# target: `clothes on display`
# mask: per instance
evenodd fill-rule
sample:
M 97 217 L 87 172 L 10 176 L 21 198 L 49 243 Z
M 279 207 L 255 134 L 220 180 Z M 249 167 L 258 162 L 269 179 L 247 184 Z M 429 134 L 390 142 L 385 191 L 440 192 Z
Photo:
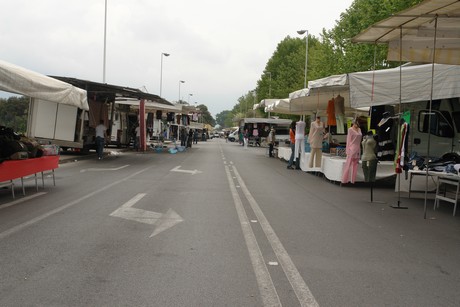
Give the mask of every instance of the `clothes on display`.
M 394 121 L 390 116 L 389 112 L 385 112 L 381 120 L 378 125 L 377 133 L 378 137 L 378 151 L 377 156 L 379 160 L 384 161 L 393 161 L 395 153 L 394 149 L 394 145 L 392 139 L 392 130 Z
M 360 156 L 361 150 L 360 145 L 361 147 L 362 134 L 360 129 L 356 122 L 348 129 L 346 148 L 346 154 L 347 156 L 342 175 L 342 183 L 347 183 L 349 182 L 354 183 L 356 178 L 357 172 Z
M 336 120 L 337 129 L 337 133 L 340 134 L 344 134 L 345 132 L 345 113 L 344 98 L 339 94 L 334 100 L 334 108 Z
M 363 150 L 363 154 L 361 159 L 362 161 L 362 165 L 365 182 L 375 182 L 376 176 L 377 165 L 378 161 L 376 153 L 377 143 L 373 135 L 372 131 L 369 131 L 367 135 L 363 139 L 361 143 Z
M 325 127 L 323 122 L 321 122 L 318 116 L 315 121 L 311 123 L 310 130 L 308 138 L 310 144 L 311 152 L 309 162 L 309 167 L 311 168 L 313 167 L 313 163 L 315 160 L 314 167 L 321 167 L 322 156 L 322 152 L 323 140 L 325 131 Z
M 330 126 L 337 126 L 334 103 L 335 103 L 334 98 L 332 98 L 332 99 L 328 101 L 327 112 L 327 125 Z
M 408 170 L 408 168 L 405 163 L 406 161 L 406 154 L 408 138 L 407 137 L 409 129 L 409 127 L 407 123 L 402 119 L 402 122 L 400 130 L 401 134 L 399 139 L 398 140 L 397 149 L 397 153 L 395 159 L 395 169 L 396 173 L 402 173 L 403 170 Z
M 299 155 L 303 155 L 305 151 L 305 130 L 306 124 L 304 121 L 300 120 L 296 123 L 295 140 L 295 152 L 294 161 L 298 161 L 296 160 L 299 159 Z

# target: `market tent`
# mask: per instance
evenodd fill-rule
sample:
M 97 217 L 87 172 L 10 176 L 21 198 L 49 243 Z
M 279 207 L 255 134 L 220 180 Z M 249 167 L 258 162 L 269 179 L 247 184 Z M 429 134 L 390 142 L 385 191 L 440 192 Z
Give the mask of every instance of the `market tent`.
M 433 92 L 431 92 L 432 63 L 420 65 L 406 66 L 383 70 L 349 73 L 351 107 L 356 108 L 380 105 L 394 105 L 399 104 L 401 98 L 401 103 L 407 103 L 421 101 L 429 101 L 432 94 L 432 100 L 443 99 L 456 97 L 460 97 L 460 66 L 456 65 L 452 65 L 434 64 Z M 399 90 L 401 84 L 402 89 L 401 96 Z
M 460 64 L 460 0 L 426 0 L 420 4 L 398 13 L 373 25 L 353 38 L 353 42 L 387 43 L 389 48 L 388 55 L 388 60 L 395 61 L 406 61 L 423 63 Z M 433 51 L 435 56 L 433 61 Z
M 18 66 L 0 60 L 0 90 L 23 95 L 52 102 L 65 104 L 75 106 L 81 109 L 89 110 L 87 99 L 87 92 L 70 84 L 58 80 Z
M 290 102 L 288 98 L 284 99 L 278 99 L 274 100 L 271 104 L 266 105 L 265 110 L 265 112 L 271 112 L 283 114 L 291 114 L 290 111 Z
M 330 100 L 338 95 L 340 95 L 344 98 L 345 112 L 349 114 L 354 114 L 357 110 L 351 108 L 349 93 L 350 93 L 350 86 L 348 76 L 348 74 L 343 74 L 339 75 L 335 75 L 315 80 L 308 81 L 308 88 L 299 90 L 289 94 L 290 102 L 290 111 L 299 114 L 318 114 L 325 117 L 329 99 Z
M 146 102 L 145 100 L 145 109 L 149 111 L 152 110 L 159 110 L 169 112 L 181 112 L 182 108 L 176 106 L 164 104 L 152 101 L 147 100 Z M 114 100 L 116 104 L 120 104 L 133 106 L 134 108 L 139 107 L 140 103 L 140 100 L 135 98 L 130 98 L 118 97 Z

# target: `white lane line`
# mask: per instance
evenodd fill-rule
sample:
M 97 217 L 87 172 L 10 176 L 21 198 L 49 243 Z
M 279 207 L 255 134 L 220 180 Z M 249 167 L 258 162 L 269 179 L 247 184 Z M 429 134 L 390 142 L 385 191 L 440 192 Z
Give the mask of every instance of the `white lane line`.
M 84 169 L 80 170 L 80 172 L 93 171 L 116 171 L 120 170 L 129 166 L 130 165 L 126 165 L 115 168 L 92 168 Z
M 302 307 L 303 306 L 319 306 L 316 300 L 308 287 L 295 266 L 292 260 L 279 239 L 263 213 L 258 204 L 249 191 L 246 186 L 235 166 L 233 166 L 234 173 L 237 178 L 242 190 L 250 205 L 257 217 L 259 222 L 279 261 Z
M 238 216 L 245 240 L 250 257 L 256 277 L 259 289 L 264 306 L 281 306 L 280 300 L 269 273 L 253 231 L 250 225 L 249 221 L 234 183 L 228 166 L 225 167 L 229 185 L 231 191 Z
M 0 205 L 0 210 L 18 204 L 29 200 L 42 195 L 46 194 L 46 192 L 40 192 L 32 195 L 15 200 L 11 202 Z
M 141 170 L 125 178 L 114 182 L 106 186 L 101 188 L 73 201 L 39 216 L 21 224 L 15 226 L 7 230 L 0 233 L 0 240 L 10 235 L 20 231 L 26 228 L 53 215 L 73 206 L 91 197 L 112 187 L 118 184 L 128 180 L 133 177 L 146 171 L 152 167 L 148 167 Z

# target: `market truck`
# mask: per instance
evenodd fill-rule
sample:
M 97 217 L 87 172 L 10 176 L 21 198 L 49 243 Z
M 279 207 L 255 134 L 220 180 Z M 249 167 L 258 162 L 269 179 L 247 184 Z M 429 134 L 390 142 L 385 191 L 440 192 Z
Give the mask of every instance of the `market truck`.
M 429 107 L 429 101 L 404 104 L 403 110 L 410 112 L 409 152 L 416 151 L 420 156 L 440 157 L 447 153 L 453 152 L 460 153 L 460 98 L 449 98 L 451 99 L 433 100 L 432 104 L 431 113 Z
M 88 112 L 73 106 L 65 105 L 37 99 L 31 99 L 29 106 L 29 112 L 27 130 L 27 137 L 35 139 L 43 144 L 55 144 L 59 146 L 64 150 L 71 149 L 84 151 L 88 151 L 95 148 L 95 127 L 98 123 L 99 119 L 102 118 L 108 128 L 109 144 L 119 147 L 129 146 L 130 142 L 131 133 L 133 122 L 131 118 L 130 107 L 126 105 L 119 105 L 107 104 L 100 102 L 93 102 Z M 98 112 L 97 109 L 106 111 Z

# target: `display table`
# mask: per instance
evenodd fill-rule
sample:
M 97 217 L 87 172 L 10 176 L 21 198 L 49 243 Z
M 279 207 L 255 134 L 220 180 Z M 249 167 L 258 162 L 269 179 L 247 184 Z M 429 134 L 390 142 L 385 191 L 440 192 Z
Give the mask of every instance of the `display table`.
M 11 186 L 13 196 L 14 198 L 14 185 L 13 180 L 21 178 L 23 193 L 25 196 L 25 192 L 23 178 L 27 176 L 34 175 L 35 179 L 36 188 L 38 191 L 37 177 L 37 173 L 41 173 L 42 177 L 42 183 L 44 188 L 44 177 L 43 173 L 47 171 L 52 171 L 53 179 L 53 184 L 55 185 L 54 169 L 58 168 L 59 160 L 59 156 L 44 156 L 44 157 L 20 160 L 8 160 L 0 163 L 0 186 Z
M 310 153 L 305 153 L 303 157 L 301 157 L 300 166 L 301 169 L 306 172 L 311 171 L 319 172 L 323 173 L 326 178 L 332 181 L 336 181 L 341 182 L 343 169 L 346 159 L 344 158 L 323 153 L 321 167 L 319 168 L 309 168 L 308 165 Z M 392 161 L 380 161 L 377 168 L 376 180 L 381 179 L 393 176 L 395 175 L 394 165 Z M 278 152 L 278 157 L 287 161 L 289 160 L 291 153 L 290 147 L 279 147 Z M 364 182 L 364 176 L 361 164 L 361 160 L 358 167 L 358 171 L 357 176 L 355 182 Z
M 457 207 L 459 193 L 460 187 L 460 178 L 458 175 L 450 174 L 446 174 L 443 176 L 438 176 L 436 193 L 434 205 L 434 210 L 439 207 L 440 200 L 452 203 L 454 206 L 453 212 L 453 216 L 455 216 Z M 447 195 L 447 186 L 453 187 L 452 195 Z M 440 191 L 440 187 L 442 184 L 444 187 L 444 191 Z

